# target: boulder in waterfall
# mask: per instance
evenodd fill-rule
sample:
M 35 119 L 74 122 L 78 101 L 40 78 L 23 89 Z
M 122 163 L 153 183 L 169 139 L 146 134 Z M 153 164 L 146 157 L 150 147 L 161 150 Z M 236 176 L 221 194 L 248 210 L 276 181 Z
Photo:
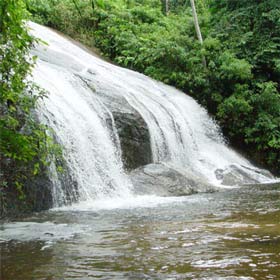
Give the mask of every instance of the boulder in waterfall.
M 113 124 L 115 127 L 119 137 L 122 153 L 122 160 L 126 170 L 132 170 L 141 166 L 148 164 L 152 162 L 152 154 L 150 142 L 150 137 L 148 127 L 141 115 L 132 107 L 122 95 L 112 89 L 96 89 L 91 76 L 90 79 L 85 77 L 79 76 L 80 78 L 87 86 L 102 102 L 110 111 L 112 115 L 108 114 L 106 122 L 107 126 L 113 128 Z M 94 75 L 89 69 L 88 74 Z
M 119 137 L 122 151 L 122 157 L 124 166 L 127 170 L 131 170 L 136 168 L 140 166 L 148 164 L 152 162 L 152 153 L 151 149 L 149 132 L 146 124 L 139 114 L 124 114 L 121 112 L 116 112 L 112 115 L 114 116 L 115 123 Z
M 140 167 L 134 170 L 130 173 L 130 177 L 133 183 L 134 187 L 134 193 L 143 195 L 146 194 L 151 194 L 163 196 L 181 196 L 188 195 L 201 192 L 213 192 L 217 190 L 216 188 L 200 178 L 189 172 L 184 172 L 184 174 L 164 164 L 151 164 Z
M 273 175 L 268 171 L 263 169 L 252 168 L 246 167 L 248 166 L 236 165 L 232 164 L 225 169 L 217 169 L 215 172 L 217 179 L 220 180 L 222 185 L 232 186 L 250 184 L 258 184 L 262 182 L 264 177 L 268 179 L 273 179 Z

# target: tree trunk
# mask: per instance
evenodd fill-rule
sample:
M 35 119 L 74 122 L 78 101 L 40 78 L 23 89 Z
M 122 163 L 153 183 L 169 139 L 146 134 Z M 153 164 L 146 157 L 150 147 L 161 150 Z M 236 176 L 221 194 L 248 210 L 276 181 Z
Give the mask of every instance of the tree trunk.
M 165 12 L 167 16 L 169 12 L 169 0 L 165 0 Z
M 194 20 L 195 29 L 197 34 L 198 39 L 201 45 L 203 45 L 203 40 L 199 25 L 198 18 L 197 14 L 194 0 L 190 0 L 193 14 Z M 207 64 L 206 59 L 203 55 L 202 59 L 202 63 L 205 69 L 207 68 Z
M 161 0 L 162 6 L 162 12 L 166 15 L 168 15 L 169 11 L 169 0 Z
M 201 44 L 203 44 L 203 40 L 200 29 L 199 25 L 198 18 L 197 14 L 194 0 L 190 0 L 193 14 L 194 19 L 194 23 L 198 39 Z

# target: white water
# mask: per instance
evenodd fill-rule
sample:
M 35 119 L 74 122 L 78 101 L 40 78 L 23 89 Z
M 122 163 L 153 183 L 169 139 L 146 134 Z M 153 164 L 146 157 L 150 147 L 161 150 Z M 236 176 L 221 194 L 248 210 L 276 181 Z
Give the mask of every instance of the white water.
M 154 162 L 163 162 L 184 173 L 184 169 L 216 185 L 220 183 L 215 174 L 216 169 L 225 169 L 233 164 L 241 168 L 247 167 L 253 170 L 243 169 L 261 183 L 271 180 L 264 175 L 255 172 L 256 168 L 244 158 L 232 150 L 225 144 L 218 127 L 208 115 L 206 111 L 190 97 L 179 91 L 138 73 L 112 65 L 92 55 L 51 30 L 30 22 L 33 34 L 49 44 L 45 46 L 37 46 L 35 52 L 39 58 L 33 75 L 36 82 L 50 93 L 40 108 L 41 119 L 53 128 L 59 140 L 64 145 L 64 155 L 72 176 L 77 182 L 77 187 L 81 201 L 88 201 L 94 199 L 104 199 L 117 196 L 123 198 L 131 196 L 131 183 L 123 168 L 119 141 L 111 111 L 99 100 L 98 93 L 105 92 L 124 97 L 133 108 L 138 111 L 148 125 Z M 60 205 L 64 195 L 59 182 L 54 173 L 56 205 Z M 79 76 L 91 81 L 95 88 L 95 93 L 83 83 Z M 109 127 L 105 120 L 111 119 L 112 125 Z

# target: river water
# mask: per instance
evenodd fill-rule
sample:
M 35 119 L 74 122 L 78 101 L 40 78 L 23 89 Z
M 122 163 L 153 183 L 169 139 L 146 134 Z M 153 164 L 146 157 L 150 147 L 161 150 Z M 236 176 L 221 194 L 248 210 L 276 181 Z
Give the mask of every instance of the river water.
M 200 194 L 178 198 L 162 198 L 150 196 L 137 197 L 129 200 L 121 199 L 96 201 L 96 203 L 80 204 L 40 213 L 24 219 L 0 225 L 1 273 L 1 280 L 62 279 L 226 279 L 280 279 L 280 184 L 268 186 L 243 187 L 210 194 Z

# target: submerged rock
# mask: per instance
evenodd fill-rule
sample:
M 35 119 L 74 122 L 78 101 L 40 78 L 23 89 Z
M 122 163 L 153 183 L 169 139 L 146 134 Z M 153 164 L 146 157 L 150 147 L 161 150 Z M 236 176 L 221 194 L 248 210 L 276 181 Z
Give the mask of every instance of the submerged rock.
M 162 164 L 150 164 L 134 170 L 130 173 L 130 177 L 133 183 L 134 187 L 134 192 L 137 194 L 151 194 L 163 196 L 181 196 L 188 195 L 201 192 L 213 192 L 217 190 L 216 188 L 200 178 L 188 172 L 181 173 L 174 169 L 166 165 Z

